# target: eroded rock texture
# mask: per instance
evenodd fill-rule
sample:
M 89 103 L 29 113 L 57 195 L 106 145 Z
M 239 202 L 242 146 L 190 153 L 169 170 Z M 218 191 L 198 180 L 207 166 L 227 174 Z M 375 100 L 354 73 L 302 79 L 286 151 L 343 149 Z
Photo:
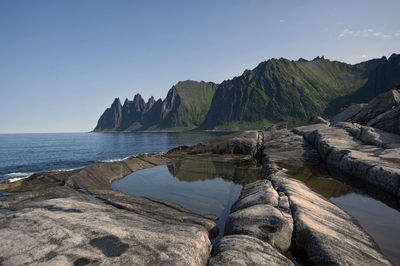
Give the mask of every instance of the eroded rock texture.
M 64 264 L 69 265 L 103 264 L 108 265 L 207 265 L 211 249 L 210 237 L 219 233 L 215 222 L 192 213 L 173 203 L 137 198 L 112 190 L 111 182 L 134 171 L 165 163 L 172 160 L 162 154 L 133 157 L 121 162 L 97 165 L 73 171 L 37 174 L 16 184 L 2 184 L 1 187 L 11 192 L 0 201 L 0 208 L 9 211 L 0 213 L 0 234 L 2 241 L 0 248 L 1 263 L 5 265 L 39 264 L 56 265 Z

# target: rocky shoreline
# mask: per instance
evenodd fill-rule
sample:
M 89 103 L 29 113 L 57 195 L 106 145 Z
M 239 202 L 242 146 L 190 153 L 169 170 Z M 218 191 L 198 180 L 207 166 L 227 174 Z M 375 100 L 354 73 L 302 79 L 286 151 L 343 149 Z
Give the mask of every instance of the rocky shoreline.
M 0 249 L 0 265 L 46 264 L 65 264 L 84 265 L 88 264 L 175 265 L 291 265 L 295 263 L 323 265 L 391 265 L 390 261 L 384 256 L 375 242 L 348 213 L 291 176 L 289 167 L 308 167 L 322 164 L 349 175 L 360 184 L 366 184 L 388 195 L 398 204 L 400 196 L 400 138 L 394 126 L 390 125 L 391 133 L 365 125 L 356 124 L 351 121 L 326 121 L 321 118 L 313 118 L 308 125 L 290 131 L 281 126 L 268 131 L 248 131 L 225 136 L 190 147 L 178 147 L 166 153 L 135 156 L 122 161 L 96 165 L 71 171 L 34 174 L 29 178 L 6 184 L 0 184 L 0 235 L 2 242 Z M 194 213 L 176 204 L 160 200 L 133 197 L 112 189 L 112 182 L 139 170 L 168 163 L 191 155 L 212 156 L 227 161 L 250 161 L 263 167 L 263 179 L 249 184 L 244 187 L 239 198 L 233 205 L 225 227 L 224 237 L 214 248 L 209 240 L 219 232 L 213 217 Z M 390 123 L 394 124 L 392 116 L 383 115 L 385 111 L 376 116 L 390 117 Z M 384 120 L 378 123 L 385 129 Z

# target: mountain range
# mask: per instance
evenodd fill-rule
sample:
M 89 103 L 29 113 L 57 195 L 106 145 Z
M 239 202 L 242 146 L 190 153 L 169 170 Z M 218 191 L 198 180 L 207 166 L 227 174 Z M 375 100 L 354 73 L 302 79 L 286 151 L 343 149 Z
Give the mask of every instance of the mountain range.
M 321 115 L 328 118 L 336 113 L 342 108 L 352 103 L 367 102 L 379 94 L 400 82 L 400 54 L 394 54 L 389 58 L 384 57 L 363 62 L 354 65 L 318 57 L 311 60 L 300 59 L 295 61 L 282 58 L 278 59 L 272 59 L 262 62 L 252 70 L 245 70 L 242 75 L 218 84 L 211 82 L 200 82 L 188 80 L 179 82 L 169 90 L 165 99 L 156 100 L 152 96 L 146 103 L 140 94 L 136 94 L 132 101 L 127 99 L 122 104 L 117 97 L 112 104 L 101 116 L 94 131 L 98 132 L 113 131 L 172 130 L 191 130 L 196 129 L 205 130 L 209 129 L 224 130 L 258 129 L 267 127 L 278 122 L 287 121 L 290 126 L 303 124 L 310 116 Z

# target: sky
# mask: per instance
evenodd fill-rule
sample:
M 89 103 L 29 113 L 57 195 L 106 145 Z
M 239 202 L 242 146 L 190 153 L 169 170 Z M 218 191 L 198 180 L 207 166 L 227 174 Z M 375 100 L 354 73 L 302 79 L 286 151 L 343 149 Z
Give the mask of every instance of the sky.
M 25 1 L 0 0 L 0 133 L 87 132 L 94 128 L 100 116 L 116 97 L 132 99 L 139 92 L 146 100 L 151 96 L 164 99 L 168 90 L 180 80 L 199 80 L 219 82 L 242 74 L 244 70 L 256 67 L 261 61 L 282 57 L 295 60 L 301 57 L 309 59 L 319 56 L 349 63 L 355 63 L 400 52 L 400 0 L 364 1 L 348 0 L 323 1 L 211 0 L 193 1 L 189 0 L 131 1 L 73 0 Z

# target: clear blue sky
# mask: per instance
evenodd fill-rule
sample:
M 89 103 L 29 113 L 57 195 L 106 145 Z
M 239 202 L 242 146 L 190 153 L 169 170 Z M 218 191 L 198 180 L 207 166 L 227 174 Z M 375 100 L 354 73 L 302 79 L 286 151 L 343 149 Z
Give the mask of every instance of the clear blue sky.
M 272 58 L 284 57 L 289 59 L 308 58 L 323 55 L 327 58 L 352 63 L 400 52 L 400 0 L 388 1 L 251 1 L 220 0 L 202 1 L 165 1 L 73 1 L 49 0 L 21 1 L 1 0 L 0 5 L 0 133 L 15 132 L 69 132 L 88 131 L 94 128 L 99 117 L 116 97 L 132 99 L 136 93 L 141 93 L 145 99 L 153 95 L 157 98 L 164 98 L 169 88 L 178 81 L 189 79 L 219 82 L 241 74 L 246 69 L 253 69 L 259 62 Z

